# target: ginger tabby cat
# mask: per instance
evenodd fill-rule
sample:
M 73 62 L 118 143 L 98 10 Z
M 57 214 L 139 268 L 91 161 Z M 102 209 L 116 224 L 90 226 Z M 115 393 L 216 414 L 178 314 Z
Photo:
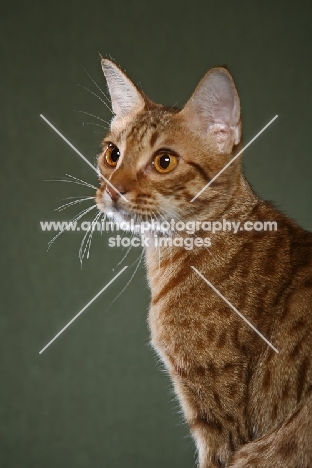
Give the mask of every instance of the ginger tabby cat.
M 149 316 L 152 344 L 167 368 L 197 448 L 199 468 L 287 468 L 312 468 L 312 234 L 303 230 L 269 203 L 258 198 L 242 174 L 242 165 L 240 156 L 195 200 L 190 201 L 240 150 L 241 128 L 239 96 L 230 73 L 223 67 L 213 68 L 205 75 L 183 109 L 170 108 L 154 103 L 111 61 L 103 59 L 102 66 L 108 85 L 114 115 L 108 135 L 104 139 L 98 162 L 99 171 L 112 185 L 101 178 L 96 198 L 99 209 L 118 221 L 134 218 L 141 221 L 153 219 L 203 222 L 209 220 L 262 221 L 275 220 L 279 229 L 271 232 L 239 230 L 235 235 L 228 229 L 211 236 L 211 247 L 199 246 L 188 250 L 183 247 L 155 247 L 152 242 L 146 248 L 146 262 L 151 294 L 151 304 Z M 277 353 L 250 328 L 190 266 L 194 267 L 208 280 L 278 349 Z M 146 235 L 151 240 L 157 237 L 175 236 L 175 232 L 157 232 L 150 230 Z M 200 227 L 193 236 L 204 239 L 208 235 Z M 188 236 L 186 232 L 179 232 L 179 236 Z

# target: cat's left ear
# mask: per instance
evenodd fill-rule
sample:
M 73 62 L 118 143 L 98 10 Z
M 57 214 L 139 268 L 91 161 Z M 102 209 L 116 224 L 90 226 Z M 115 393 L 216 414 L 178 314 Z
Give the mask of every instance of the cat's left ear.
M 145 101 L 141 93 L 128 77 L 111 61 L 107 59 L 102 59 L 101 63 L 104 74 L 106 78 L 109 91 L 111 97 L 112 109 L 117 118 L 122 118 L 139 111 L 143 109 L 145 105 Z
M 200 132 L 204 137 L 209 135 L 213 140 L 216 146 L 217 151 L 221 153 L 231 152 L 233 146 L 239 143 L 241 136 L 240 105 L 239 97 L 231 74 L 224 67 L 217 67 L 210 70 L 201 80 L 190 99 L 180 113 L 190 122 L 194 129 Z

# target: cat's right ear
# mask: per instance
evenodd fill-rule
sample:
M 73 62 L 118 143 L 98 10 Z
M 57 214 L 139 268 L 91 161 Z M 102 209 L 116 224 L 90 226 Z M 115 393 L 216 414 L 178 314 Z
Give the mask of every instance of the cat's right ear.
M 122 118 L 134 113 L 138 112 L 143 109 L 145 105 L 145 101 L 141 93 L 128 77 L 111 61 L 107 59 L 102 59 L 101 63 L 104 74 L 107 81 L 108 88 L 111 98 L 112 108 L 113 112 L 117 118 Z

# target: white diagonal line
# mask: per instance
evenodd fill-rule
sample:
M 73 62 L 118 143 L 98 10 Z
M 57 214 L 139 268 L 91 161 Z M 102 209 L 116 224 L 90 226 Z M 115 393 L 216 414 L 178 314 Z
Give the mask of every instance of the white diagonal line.
M 244 315 L 239 312 L 218 290 L 193 266 L 190 267 L 209 285 L 224 301 L 225 301 L 228 306 L 232 308 L 232 310 L 238 314 L 256 333 L 277 353 L 279 353 L 279 351 L 261 334 L 257 329 L 257 328 L 252 325 L 244 316 Z
M 53 126 L 49 120 L 45 118 L 41 113 L 40 116 L 57 134 L 74 150 L 91 168 L 97 172 L 97 170 L 95 166 L 81 153 L 77 150 L 73 144 L 69 142 L 69 140 L 65 138 L 63 134 L 58 130 L 57 130 L 55 126 Z
M 127 202 L 129 202 L 129 201 L 124 195 L 120 193 L 112 183 L 102 175 L 94 165 L 77 149 L 76 148 L 72 143 L 70 143 L 68 139 L 66 139 L 60 131 L 56 129 L 56 127 L 51 124 L 50 121 L 41 114 L 40 113 L 40 117 L 58 134 L 75 152 L 99 175 L 104 179 L 106 183 L 112 187 L 119 195 L 119 196 Z
M 263 129 L 254 136 L 244 148 L 239 151 L 219 172 L 194 196 L 190 201 L 191 202 L 192 202 L 201 195 L 201 193 L 209 187 L 233 162 L 241 155 L 243 151 L 251 145 L 277 118 L 278 116 L 277 114 L 269 123 L 262 128 Z
M 120 276 L 123 272 L 129 266 L 126 266 L 116 275 L 94 296 L 92 300 L 87 303 L 79 312 L 79 313 L 74 316 L 67 325 L 62 328 L 55 336 L 38 354 L 42 354 L 58 337 L 84 312 L 99 296 L 116 280 L 118 276 Z

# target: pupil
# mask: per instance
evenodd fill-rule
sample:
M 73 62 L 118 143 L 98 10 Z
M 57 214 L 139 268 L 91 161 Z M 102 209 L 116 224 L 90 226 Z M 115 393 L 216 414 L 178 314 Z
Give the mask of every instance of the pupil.
M 116 147 L 112 150 L 111 155 L 111 159 L 114 163 L 117 162 L 118 159 L 120 155 L 119 149 Z
M 159 160 L 160 165 L 162 168 L 163 169 L 167 169 L 170 163 L 170 157 L 167 155 L 163 155 Z

